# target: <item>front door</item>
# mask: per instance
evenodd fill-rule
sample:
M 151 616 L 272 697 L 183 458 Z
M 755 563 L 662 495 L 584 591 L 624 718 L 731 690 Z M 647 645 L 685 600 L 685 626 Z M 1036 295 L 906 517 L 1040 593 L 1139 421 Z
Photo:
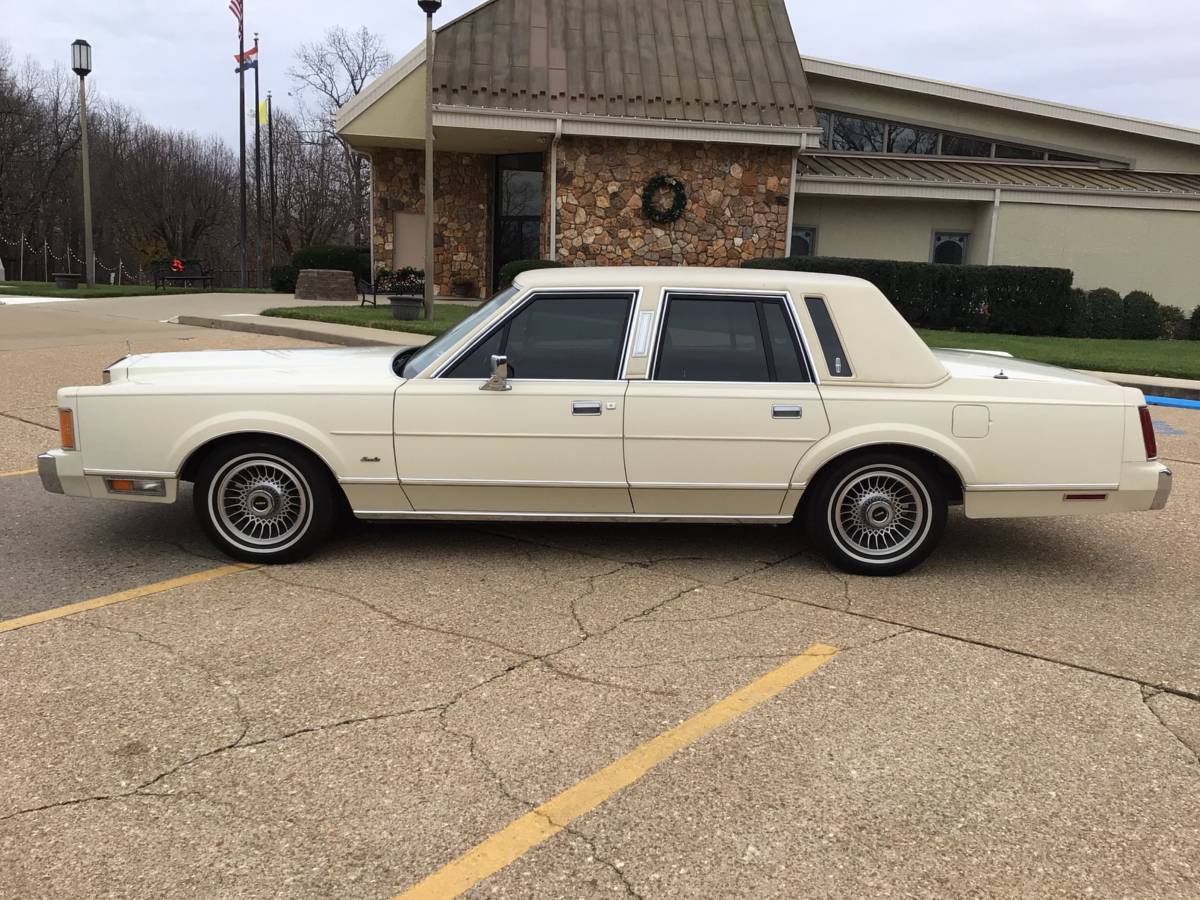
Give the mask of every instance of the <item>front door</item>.
M 634 292 L 535 292 L 433 378 L 411 380 L 401 387 L 396 396 L 395 452 L 401 483 L 415 510 L 448 513 L 486 512 L 527 514 L 552 513 L 627 514 L 633 512 L 624 469 L 622 430 L 626 382 L 619 379 Z M 510 391 L 480 390 L 491 374 L 492 355 L 508 357 Z
M 625 460 L 635 513 L 674 516 L 770 517 L 779 515 L 796 465 L 810 447 L 830 431 L 824 408 L 802 348 L 788 298 L 782 295 L 681 292 L 666 294 L 654 360 L 644 381 L 631 381 L 626 397 Z
M 498 290 L 500 269 L 508 262 L 541 258 L 540 238 L 544 192 L 543 155 L 538 153 L 501 155 L 496 157 L 496 180 L 494 244 L 493 288 Z

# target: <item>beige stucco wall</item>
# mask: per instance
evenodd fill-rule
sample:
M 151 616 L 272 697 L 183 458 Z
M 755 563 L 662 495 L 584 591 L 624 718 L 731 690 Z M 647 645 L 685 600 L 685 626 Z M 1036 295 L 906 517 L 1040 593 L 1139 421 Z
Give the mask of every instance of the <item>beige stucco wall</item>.
M 809 81 L 815 106 L 849 110 L 884 118 L 1039 146 L 1070 153 L 1129 161 L 1138 169 L 1183 172 L 1200 172 L 1200 147 L 1016 112 L 1001 110 L 954 100 L 810 74 Z
M 979 210 L 991 211 L 987 204 L 952 201 L 895 200 L 801 195 L 796 198 L 795 225 L 817 227 L 816 255 L 928 262 L 930 257 L 933 231 L 958 231 L 971 233 L 968 243 L 968 263 L 986 263 L 987 235 L 981 232 L 981 223 L 987 221 Z
M 995 264 L 1067 266 L 1075 272 L 1075 285 L 1083 288 L 1110 287 L 1123 294 L 1134 289 L 1149 291 L 1161 303 L 1179 306 L 1188 312 L 1200 303 L 1200 212 L 1149 210 L 1006 203 L 1001 206 L 997 232 Z
M 994 265 L 1032 265 L 1072 268 L 1076 286 L 1088 289 L 1105 286 L 1123 293 L 1136 289 L 1147 290 L 1163 304 L 1177 305 L 1187 311 L 1200 304 L 1200 212 L 1112 208 L 1003 202 L 998 210 Z M 929 261 L 932 231 L 969 231 L 968 263 L 986 264 L 992 217 L 991 202 L 932 201 L 799 195 L 796 201 L 796 225 L 817 227 L 817 255 L 919 261 Z

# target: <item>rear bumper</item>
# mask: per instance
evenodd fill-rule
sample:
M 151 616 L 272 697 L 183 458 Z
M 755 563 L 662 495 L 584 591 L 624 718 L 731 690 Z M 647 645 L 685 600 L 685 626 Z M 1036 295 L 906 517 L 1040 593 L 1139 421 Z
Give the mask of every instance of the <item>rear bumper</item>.
M 1150 510 L 1160 510 L 1166 507 L 1172 488 L 1173 478 L 1173 474 L 1171 470 L 1164 466 L 1160 471 L 1158 477 L 1158 486 L 1150 506 Z
M 1119 485 L 1092 485 L 1026 486 L 1016 485 L 967 487 L 964 494 L 964 511 L 968 518 L 990 518 L 1089 515 L 1093 514 L 1161 510 L 1167 505 L 1172 486 L 1172 471 L 1156 460 L 1123 463 Z

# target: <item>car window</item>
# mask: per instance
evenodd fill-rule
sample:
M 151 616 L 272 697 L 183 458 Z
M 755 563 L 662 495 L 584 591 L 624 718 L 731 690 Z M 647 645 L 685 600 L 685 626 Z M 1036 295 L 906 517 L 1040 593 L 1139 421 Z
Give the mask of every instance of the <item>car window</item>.
M 491 373 L 491 355 L 507 355 L 510 377 L 514 379 L 556 379 L 611 380 L 618 377 L 633 300 L 632 293 L 615 294 L 555 295 L 537 296 L 486 337 L 448 370 L 445 378 L 488 378 Z
M 853 372 L 839 338 L 827 305 L 823 298 L 810 296 L 805 298 L 806 305 L 813 322 L 819 342 L 825 357 L 829 373 L 836 377 L 852 377 Z
M 453 345 L 479 323 L 487 318 L 512 298 L 518 289 L 514 286 L 502 291 L 467 316 L 459 323 L 423 347 L 406 361 L 402 374 L 406 378 L 413 378 L 428 366 L 448 348 Z
M 659 380 L 727 382 L 809 381 L 794 333 L 788 321 L 781 297 L 730 297 L 677 295 L 668 297 L 654 377 Z

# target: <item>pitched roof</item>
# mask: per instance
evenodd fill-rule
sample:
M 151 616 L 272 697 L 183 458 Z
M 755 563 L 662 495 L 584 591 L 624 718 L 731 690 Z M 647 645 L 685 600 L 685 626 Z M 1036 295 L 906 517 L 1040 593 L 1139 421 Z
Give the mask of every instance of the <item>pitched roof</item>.
M 1031 164 L 980 160 L 960 160 L 856 154 L 804 154 L 800 156 L 801 176 L 874 182 L 929 184 L 997 188 L 1012 188 L 1141 193 L 1200 196 L 1200 174 L 1163 173 L 1076 165 Z
M 680 120 L 713 123 L 812 127 L 817 120 L 784 0 L 492 0 L 439 29 L 435 45 L 434 86 L 436 104 L 570 114 Z

